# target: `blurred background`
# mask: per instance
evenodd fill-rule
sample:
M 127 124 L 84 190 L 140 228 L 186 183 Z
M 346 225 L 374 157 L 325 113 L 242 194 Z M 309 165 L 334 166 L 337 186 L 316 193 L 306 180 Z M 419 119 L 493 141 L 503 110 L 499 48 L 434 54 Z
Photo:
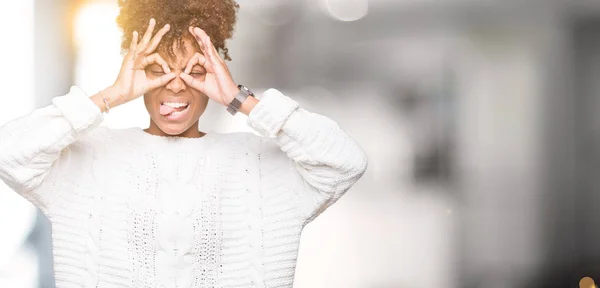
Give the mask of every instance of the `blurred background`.
M 304 108 L 333 118 L 365 148 L 371 162 L 366 174 L 341 200 L 306 228 L 302 238 L 295 287 L 393 288 L 412 287 L 576 287 L 584 275 L 600 281 L 600 208 L 600 168 L 600 96 L 600 54 L 600 0 L 237 0 L 241 6 L 235 38 L 228 43 L 233 60 L 229 65 L 235 80 L 259 92 L 274 86 L 299 101 Z M 19 0 L 0 3 L 0 24 L 2 28 L 0 83 L 0 124 L 50 104 L 53 97 L 66 94 L 73 84 L 92 94 L 112 84 L 121 65 L 120 33 L 114 21 L 118 13 L 117 0 Z M 42 214 L 0 182 L 0 287 L 54 287 L 49 223 Z M 115 128 L 147 127 L 150 120 L 140 99 L 111 111 L 103 124 Z M 233 117 L 211 103 L 201 122 L 201 130 L 227 132 L 247 130 L 244 114 Z

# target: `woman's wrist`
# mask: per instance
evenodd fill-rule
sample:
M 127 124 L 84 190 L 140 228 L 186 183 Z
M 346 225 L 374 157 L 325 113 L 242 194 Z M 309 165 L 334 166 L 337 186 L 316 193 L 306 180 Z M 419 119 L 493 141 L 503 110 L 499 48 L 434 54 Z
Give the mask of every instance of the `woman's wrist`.
M 90 97 L 93 102 L 98 106 L 103 113 L 109 112 L 108 110 L 118 106 L 122 103 L 119 103 L 121 98 L 118 90 L 115 86 L 111 86 L 107 88 Z
M 235 98 L 236 94 L 241 90 L 234 84 L 230 85 L 225 89 L 225 97 L 223 105 L 227 107 Z
M 252 96 L 250 96 L 246 98 L 246 99 L 241 105 L 239 111 L 247 116 L 249 116 L 250 113 L 259 102 L 260 101 L 256 98 Z
M 248 116 L 249 114 L 258 103 L 260 101 L 256 98 L 251 96 L 248 96 L 244 102 L 243 102 L 238 110 L 239 112 Z M 226 107 L 235 99 L 236 95 L 240 92 L 240 87 L 239 89 L 237 85 L 231 85 L 227 90 L 226 95 L 229 96 L 225 101 L 227 103 L 223 103 Z

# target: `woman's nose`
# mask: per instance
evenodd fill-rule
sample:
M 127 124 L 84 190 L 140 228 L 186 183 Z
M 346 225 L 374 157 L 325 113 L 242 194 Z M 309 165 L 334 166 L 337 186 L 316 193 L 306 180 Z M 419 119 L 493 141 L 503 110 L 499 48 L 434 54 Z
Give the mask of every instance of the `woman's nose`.
M 182 78 L 180 76 L 181 73 L 184 73 L 182 72 L 178 72 L 176 77 L 167 84 L 166 88 L 170 90 L 174 93 L 178 93 L 186 90 L 186 84 Z

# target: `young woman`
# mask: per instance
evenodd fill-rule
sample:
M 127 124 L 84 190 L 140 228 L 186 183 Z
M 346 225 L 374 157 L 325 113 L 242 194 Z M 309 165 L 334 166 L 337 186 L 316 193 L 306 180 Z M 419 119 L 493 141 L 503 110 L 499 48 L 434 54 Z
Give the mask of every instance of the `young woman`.
M 40 208 L 52 222 L 55 278 L 58 287 L 292 287 L 300 237 L 303 227 L 342 196 L 366 172 L 367 158 L 362 148 L 330 118 L 301 109 L 297 102 L 274 89 L 267 90 L 258 101 L 245 87 L 236 85 L 218 50 L 230 59 L 224 42 L 232 36 L 238 5 L 232 0 L 122 0 L 118 22 L 124 32 L 124 47 L 129 47 L 115 84 L 90 97 L 74 86 L 67 95 L 54 98 L 50 106 L 39 109 L 0 128 L 0 178 L 13 189 Z M 222 134 L 198 131 L 198 122 L 210 99 L 219 103 L 232 114 L 243 113 L 247 115 L 247 124 L 261 134 L 243 133 Z M 105 113 L 142 95 L 151 120 L 148 129 L 135 128 L 115 130 L 99 126 Z

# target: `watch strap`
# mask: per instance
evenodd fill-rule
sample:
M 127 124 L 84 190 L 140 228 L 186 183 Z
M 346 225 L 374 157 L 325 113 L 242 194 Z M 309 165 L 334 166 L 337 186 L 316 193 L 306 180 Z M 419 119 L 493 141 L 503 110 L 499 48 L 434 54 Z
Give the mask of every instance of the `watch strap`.
M 241 85 L 237 85 L 240 90 L 236 95 L 229 105 L 228 104 L 227 110 L 231 115 L 235 115 L 239 110 L 243 102 L 250 96 L 254 96 L 254 94 L 248 89 L 245 86 Z

